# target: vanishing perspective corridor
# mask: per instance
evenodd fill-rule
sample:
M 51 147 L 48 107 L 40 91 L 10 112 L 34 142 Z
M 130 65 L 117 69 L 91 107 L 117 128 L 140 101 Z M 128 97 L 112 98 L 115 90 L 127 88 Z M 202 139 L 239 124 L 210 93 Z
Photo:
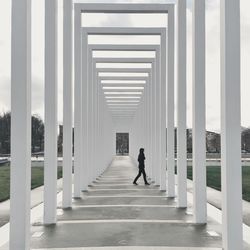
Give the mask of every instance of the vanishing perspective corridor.
M 206 0 L 148 1 L 105 1 L 63 0 L 62 13 L 58 12 L 59 0 L 44 0 L 44 14 L 40 15 L 44 23 L 44 29 L 34 25 L 32 0 L 12 0 L 11 13 L 11 106 L 10 150 L 11 154 L 10 173 L 10 222 L 3 226 L 5 250 L 54 249 L 58 250 L 115 249 L 131 250 L 144 249 L 156 250 L 207 249 L 244 250 L 249 239 L 249 228 L 242 223 L 241 119 L 241 47 L 240 24 L 240 0 L 220 0 L 220 42 L 220 77 L 220 119 L 221 203 L 222 211 L 208 204 L 207 193 L 206 156 L 207 150 L 206 135 L 207 121 L 206 116 L 209 105 L 207 101 L 206 55 L 210 52 L 205 44 L 213 44 L 206 36 Z M 39 62 L 44 63 L 44 114 L 43 191 L 40 204 L 31 210 L 31 169 L 32 135 L 31 117 L 34 107 L 32 88 L 36 86 L 34 81 L 33 48 L 32 34 L 34 30 L 44 32 L 44 47 L 39 49 L 45 57 Z M 151 186 L 144 186 L 141 179 L 138 187 L 132 184 L 138 170 L 136 159 L 140 148 L 145 148 L 146 168 Z M 193 180 L 191 193 L 188 187 L 187 172 L 187 127 L 188 114 L 192 114 L 192 166 Z M 192 16 L 192 54 L 187 39 L 188 11 Z M 62 153 L 58 151 L 58 114 L 62 114 Z M 106 26 L 106 21 L 93 25 L 89 18 L 104 20 L 117 15 L 119 21 Z M 58 156 L 62 156 L 62 193 L 58 189 Z M 126 142 L 116 144 L 116 138 L 126 134 Z M 139 25 L 125 21 L 128 15 L 137 20 Z M 58 22 L 63 26 L 63 38 L 58 27 Z M 192 67 L 192 85 L 188 85 L 189 79 Z M 159 19 L 159 23 L 153 25 L 153 19 Z M 192 102 L 192 106 L 187 103 L 188 97 Z M 189 55 L 192 63 L 187 60 Z

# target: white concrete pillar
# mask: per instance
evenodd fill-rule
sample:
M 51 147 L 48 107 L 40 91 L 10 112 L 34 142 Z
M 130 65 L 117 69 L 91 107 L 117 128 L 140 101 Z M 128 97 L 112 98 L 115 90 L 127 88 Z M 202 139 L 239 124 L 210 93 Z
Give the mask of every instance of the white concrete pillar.
M 168 70 L 167 77 L 168 81 L 167 82 L 167 193 L 168 197 L 175 197 L 175 156 L 174 133 L 175 126 L 174 122 L 175 118 L 174 113 L 175 106 L 174 99 L 174 86 L 175 88 L 174 79 L 174 75 L 175 53 L 175 47 L 174 40 L 175 42 L 174 21 L 174 7 L 168 14 L 168 30 L 167 57 L 168 55 L 167 64 L 167 72 Z
M 95 66 L 92 60 L 92 72 L 91 70 L 92 78 L 92 82 L 91 80 L 92 88 L 92 130 L 92 158 L 93 176 L 93 180 L 97 179 L 96 178 L 96 167 L 95 163 L 96 161 L 95 156 L 96 154 L 95 149 L 96 145 L 95 141 L 96 135 L 96 120 L 95 122 L 96 114 L 96 92 L 95 79 L 95 75 L 94 70 Z
M 177 7 L 177 169 L 178 191 L 178 207 L 187 207 L 187 165 L 186 128 L 186 0 L 178 0 Z
M 166 33 L 164 32 L 161 37 L 161 75 L 160 96 L 160 102 L 161 100 L 160 107 L 161 117 L 160 124 L 161 122 L 160 128 L 161 132 L 160 133 L 160 145 L 161 143 L 160 150 L 161 154 L 160 163 L 160 190 L 162 191 L 166 191 L 166 81 L 167 83 L 166 74 L 167 68 L 166 61 L 167 63 L 166 52 Z
M 58 133 L 57 110 L 57 101 L 58 97 L 57 90 L 57 25 L 57 0 L 52 1 L 50 0 L 45 0 L 45 135 L 44 158 L 44 224 L 51 224 L 56 223 L 57 194 L 57 139 Z
M 226 250 L 243 250 L 242 221 L 242 180 L 241 157 L 241 94 L 240 87 L 241 83 L 240 72 L 240 0 L 221 0 L 221 143 L 222 185 L 222 228 L 223 248 Z
M 81 178 L 82 156 L 82 88 L 82 84 L 81 79 L 82 81 L 81 73 L 82 69 L 81 58 L 81 49 L 82 51 L 81 42 L 81 10 L 75 7 L 74 12 L 74 71 L 74 127 L 74 197 L 77 198 L 81 197 Z
M 142 101 L 142 108 L 141 125 L 142 130 L 141 137 L 141 146 L 139 147 L 145 148 L 146 144 L 146 91 L 145 91 L 141 101 Z
M 152 175 L 152 150 L 151 145 L 152 147 L 151 138 L 151 112 L 150 108 L 151 106 L 150 91 L 150 87 L 152 83 L 152 74 L 151 72 L 150 81 L 150 85 L 148 86 L 147 93 L 147 142 L 147 149 L 149 158 L 148 163 L 149 168 L 148 175 L 150 178 Z
M 107 106 L 104 101 L 102 87 L 100 82 L 98 78 L 97 80 L 98 94 L 98 145 L 97 143 L 98 149 L 98 153 L 100 156 L 100 158 L 98 158 L 99 173 L 100 175 L 105 166 L 105 159 L 106 155 L 104 155 L 109 153 L 109 149 L 104 150 L 106 146 L 107 141 L 105 141 L 105 136 L 107 132 L 107 131 L 104 130 L 104 122 L 106 117 L 105 116 L 105 107 Z
M 151 181 L 153 180 L 153 176 L 154 156 L 154 148 L 153 131 L 153 127 L 154 123 L 153 118 L 153 89 L 155 70 L 155 62 L 153 62 L 152 64 L 151 62 L 152 71 L 150 79 L 149 92 L 149 104 L 148 108 L 149 116 L 149 144 L 150 160 L 150 175 Z
M 141 102 L 138 107 L 137 123 L 138 135 L 138 142 L 137 144 L 138 146 L 136 150 L 136 161 L 137 163 L 137 158 L 139 150 L 139 149 L 141 146 L 141 132 L 142 128 L 141 125 L 142 127 L 141 120 L 142 104 Z M 141 128 L 140 130 L 138 129 Z
M 97 106 L 96 123 L 97 121 L 96 130 L 96 150 L 98 154 L 100 157 L 96 159 L 97 172 L 97 176 L 100 176 L 101 172 L 101 166 L 103 163 L 99 160 L 102 160 L 102 154 L 103 150 L 101 148 L 101 137 L 102 137 L 100 133 L 100 118 L 99 120 L 100 112 L 100 94 L 98 78 L 98 74 L 96 74 L 95 77 L 96 86 L 97 90 L 97 96 L 96 98 L 97 102 Z
M 141 102 L 140 109 L 139 118 L 138 116 L 139 120 L 138 123 L 141 129 L 139 135 L 140 135 L 139 140 L 139 148 L 141 148 L 143 144 L 143 137 L 142 139 L 143 131 L 144 131 L 142 119 L 143 119 L 143 109 L 144 111 L 143 106 L 143 102 Z M 137 150 L 138 152 L 140 151 L 138 150 Z
M 88 151 L 87 153 L 88 157 L 87 157 L 90 176 L 89 181 L 89 183 L 90 185 L 95 178 L 94 174 L 93 161 L 94 141 L 93 143 L 94 133 L 94 116 L 93 97 L 93 90 L 94 92 L 93 85 L 93 70 L 92 55 L 92 51 L 90 51 L 87 56 L 88 62 L 88 82 L 87 80 L 88 88 L 88 113 L 87 117 L 88 121 L 88 135 L 87 139 L 88 143 Z
M 206 223 L 207 219 L 207 205 L 206 182 L 206 104 L 205 97 L 206 99 L 205 90 L 205 55 L 206 51 L 205 44 L 205 0 L 194 0 L 193 5 L 193 74 L 192 99 L 193 117 L 193 179 L 193 198 L 194 220 L 195 223 Z
M 157 88 L 158 80 L 157 82 L 158 76 L 157 77 L 158 71 L 158 66 L 156 63 L 155 68 L 155 74 L 154 76 L 152 96 L 153 102 L 153 124 L 153 141 L 154 139 L 153 146 L 154 144 L 153 152 L 154 156 L 153 175 L 153 180 L 156 181 L 157 177 L 157 164 L 158 160 L 157 149 L 158 148 L 157 141 L 157 105 L 156 98 Z
M 63 36 L 63 94 L 63 195 L 62 206 L 65 208 L 72 206 L 72 122 L 73 114 L 72 107 L 73 109 L 72 100 L 72 68 L 73 70 L 72 51 L 73 47 L 72 46 L 72 0 L 64 0 L 63 13 L 63 27 L 64 31 Z
M 156 83 L 156 64 L 155 59 L 153 64 L 152 62 L 152 78 L 150 90 L 151 98 L 151 120 L 151 130 L 152 136 L 151 134 L 152 150 L 152 173 L 151 180 L 154 181 L 155 181 L 155 177 L 156 161 L 157 157 L 156 148 L 156 116 L 155 107 L 156 101 L 155 101 Z
M 144 134 L 145 142 L 143 146 L 144 147 L 147 154 L 146 164 L 147 168 L 147 175 L 149 174 L 150 170 L 150 152 L 148 146 L 149 146 L 148 135 L 148 91 L 149 86 L 147 86 L 147 87 L 144 91 L 143 95 L 144 109 L 144 130 L 145 128 Z
M 99 169 L 99 175 L 102 174 L 104 166 L 105 167 L 106 167 L 105 162 L 105 154 L 104 150 L 105 146 L 104 135 L 103 127 L 105 116 L 105 109 L 107 105 L 104 103 L 103 102 L 103 92 L 101 84 L 99 80 L 98 75 L 96 75 L 97 79 L 97 84 L 98 96 L 97 101 L 98 99 L 98 118 L 97 116 L 98 124 L 98 133 L 97 140 L 98 155 L 99 153 L 101 157 L 98 160 L 98 164 L 97 162 Z M 108 149 L 107 152 L 108 153 L 109 153 Z
M 82 74 L 82 84 L 81 88 L 82 104 L 81 112 L 82 122 L 82 129 L 81 133 L 82 137 L 81 141 L 82 145 L 81 154 L 82 158 L 82 162 L 81 169 L 82 167 L 81 176 L 82 174 L 81 183 L 81 190 L 86 191 L 88 187 L 88 183 L 89 169 L 87 160 L 88 156 L 88 143 L 87 139 L 88 131 L 88 121 L 87 117 L 88 111 L 88 67 L 87 46 L 87 34 L 85 30 L 81 29 L 82 33 L 81 35 L 82 37 L 82 41 L 81 45 L 82 55 L 81 54 L 82 60 L 82 68 L 81 66 Z
M 93 160 L 94 174 L 94 178 L 97 178 L 99 174 L 98 169 L 98 168 L 99 167 L 97 162 L 96 153 L 98 156 L 98 148 L 97 144 L 98 136 L 98 121 L 97 117 L 98 113 L 98 96 L 97 79 L 97 74 L 94 69 L 95 69 L 96 65 L 93 65 L 93 76 L 92 80 L 93 88 L 93 106 L 94 110 L 93 115 L 93 127 L 94 131 L 93 136 Z
M 144 129 L 142 137 L 143 137 L 143 147 L 146 148 L 147 148 L 147 136 L 148 138 L 147 131 L 147 92 L 146 94 L 147 90 L 144 94 L 143 99 L 144 99 L 143 102 L 143 129 Z M 147 164 L 148 162 L 148 155 L 147 157 Z
M 26 250 L 30 249 L 30 205 L 31 165 L 31 0 L 12 0 L 12 22 L 11 26 L 12 30 L 11 45 L 11 126 L 11 160 L 10 193 L 10 242 L 9 244 L 10 250 L 22 249 Z
M 147 157 L 146 158 L 147 173 L 148 177 L 150 174 L 150 170 L 151 166 L 150 164 L 151 152 L 149 146 L 150 145 L 149 140 L 149 87 L 151 83 L 151 79 L 150 82 L 150 84 L 144 90 L 143 96 L 145 109 L 145 121 L 144 119 L 145 127 L 145 131 L 144 135 L 145 139 L 145 152 Z
M 157 157 L 156 166 L 156 180 L 155 178 L 156 185 L 160 185 L 160 179 L 161 161 L 161 156 L 160 152 L 161 152 L 160 148 L 161 144 L 161 136 L 160 131 L 161 127 L 160 106 L 160 93 L 161 75 L 161 69 L 160 71 L 161 64 L 160 59 L 160 55 L 157 55 L 156 58 L 157 71 L 156 72 L 156 95 L 155 99 L 156 103 L 156 145 L 156 154 L 157 152 L 156 159 Z

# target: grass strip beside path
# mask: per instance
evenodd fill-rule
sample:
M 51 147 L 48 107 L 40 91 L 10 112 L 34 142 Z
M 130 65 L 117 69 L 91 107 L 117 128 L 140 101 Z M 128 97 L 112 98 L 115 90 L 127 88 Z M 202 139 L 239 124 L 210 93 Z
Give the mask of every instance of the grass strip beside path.
M 221 191 L 221 167 L 219 166 L 208 166 L 207 169 L 207 186 L 208 186 L 217 190 Z M 250 202 L 250 166 L 243 166 L 242 169 L 242 193 L 243 199 Z M 187 174 L 188 178 L 192 180 L 192 167 L 188 167 L 187 172 Z
M 0 167 L 0 202 L 9 199 L 10 191 L 10 167 L 6 165 Z M 221 191 L 221 170 L 220 166 L 208 166 L 207 169 L 207 186 L 208 186 L 217 190 Z M 243 199 L 250 202 L 250 166 L 243 166 L 242 169 L 242 191 Z M 31 182 L 31 189 L 38 187 L 43 185 L 43 167 L 32 167 L 31 174 L 32 175 Z M 188 178 L 192 180 L 192 167 L 188 167 L 187 170 L 187 174 Z M 58 178 L 62 178 L 62 168 L 58 166 Z
M 0 202 L 1 202 L 10 198 L 10 168 L 7 164 L 3 166 L 0 166 Z M 32 167 L 31 170 L 31 189 L 33 189 L 37 187 L 42 186 L 44 182 L 44 174 L 43 167 Z M 58 167 L 58 178 L 61 178 L 62 176 L 62 168 L 60 167 Z

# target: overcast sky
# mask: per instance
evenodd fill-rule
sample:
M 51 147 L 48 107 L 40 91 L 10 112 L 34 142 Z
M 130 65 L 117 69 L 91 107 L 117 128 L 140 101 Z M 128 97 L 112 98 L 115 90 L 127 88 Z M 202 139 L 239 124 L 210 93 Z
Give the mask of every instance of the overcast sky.
M 206 33 L 207 37 L 206 52 L 206 68 L 207 126 L 207 130 L 220 131 L 220 60 L 219 13 L 219 4 L 220 0 L 206 0 Z M 44 105 L 43 101 L 44 95 L 44 33 L 44 0 L 32 0 L 32 8 L 33 12 L 32 21 L 32 72 L 32 112 L 40 115 L 43 119 Z M 11 0 L 0 1 L 0 112 L 10 111 L 10 22 Z M 250 17 L 249 13 L 250 5 L 250 0 L 240 0 L 241 4 L 241 17 L 242 59 L 242 126 L 250 127 L 250 72 L 249 68 L 250 64 Z M 159 26 L 163 27 L 166 26 L 166 16 L 162 15 L 151 15 L 150 18 L 143 15 L 123 15 L 118 17 L 117 15 L 91 14 L 83 18 L 83 24 L 90 26 L 148 26 L 155 27 Z M 187 121 L 188 127 L 192 127 L 191 120 L 191 109 L 192 105 L 191 101 L 192 69 L 191 57 L 192 53 L 192 0 L 188 0 L 187 21 L 187 65 L 188 73 L 187 77 L 188 93 L 187 104 L 188 108 Z M 59 109 L 58 119 L 61 124 L 62 118 L 62 0 L 59 0 L 59 59 L 58 71 L 59 73 L 59 99 L 58 101 Z M 157 2 L 153 0 L 146 2 Z M 156 1 L 159 2 L 167 2 L 165 1 Z M 150 39 L 147 41 L 155 41 Z

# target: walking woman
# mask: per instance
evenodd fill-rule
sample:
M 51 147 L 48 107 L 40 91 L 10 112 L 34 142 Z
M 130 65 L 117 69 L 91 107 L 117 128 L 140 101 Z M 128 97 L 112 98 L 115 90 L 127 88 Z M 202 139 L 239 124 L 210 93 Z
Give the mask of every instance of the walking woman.
M 134 178 L 133 184 L 135 185 L 139 185 L 136 182 L 139 178 L 141 175 L 142 173 L 143 175 L 145 185 L 150 185 L 147 181 L 146 177 L 145 166 L 144 162 L 146 158 L 145 159 L 144 150 L 145 149 L 141 148 L 140 149 L 138 157 L 139 167 L 139 172 L 135 179 Z

